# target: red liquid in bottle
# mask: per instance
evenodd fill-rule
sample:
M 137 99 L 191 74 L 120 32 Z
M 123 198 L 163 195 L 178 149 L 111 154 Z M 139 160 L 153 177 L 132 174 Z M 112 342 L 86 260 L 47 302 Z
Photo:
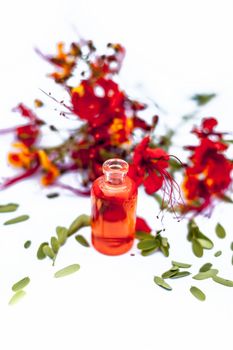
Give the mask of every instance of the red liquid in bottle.
M 128 165 L 125 161 L 118 159 L 110 159 L 103 164 L 103 169 L 104 175 L 95 180 L 93 184 L 91 193 L 92 207 L 92 242 L 95 249 L 104 254 L 111 255 L 118 255 L 127 252 L 133 245 L 135 230 L 136 214 L 137 192 L 136 184 L 126 175 L 128 170 Z

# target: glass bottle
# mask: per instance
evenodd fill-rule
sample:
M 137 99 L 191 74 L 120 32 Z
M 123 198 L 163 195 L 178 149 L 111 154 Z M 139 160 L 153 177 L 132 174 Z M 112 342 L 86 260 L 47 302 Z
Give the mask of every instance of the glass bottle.
M 92 206 L 92 218 L 91 222 L 92 232 L 92 243 L 96 250 L 104 254 L 111 255 L 118 255 L 127 252 L 133 245 L 135 230 L 136 214 L 137 192 L 137 187 L 134 181 L 127 176 L 128 168 L 128 163 L 120 159 L 110 159 L 105 161 L 102 168 L 104 174 L 95 180 L 92 186 L 91 194 Z

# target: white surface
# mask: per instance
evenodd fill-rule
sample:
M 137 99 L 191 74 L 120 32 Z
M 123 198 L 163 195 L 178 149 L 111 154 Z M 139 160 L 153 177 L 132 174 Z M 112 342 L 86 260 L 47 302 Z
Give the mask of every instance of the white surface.
M 78 215 L 90 210 L 89 200 L 76 197 L 66 193 L 55 199 L 48 200 L 35 179 L 20 184 L 0 193 L 0 203 L 13 202 L 21 203 L 16 215 L 30 214 L 30 221 L 12 226 L 1 225 L 9 218 L 14 217 L 16 213 L 0 214 L 0 309 L 1 327 L 0 348 L 6 350 L 19 349 L 69 349 L 94 350 L 137 349 L 149 350 L 158 349 L 231 349 L 233 316 L 232 289 L 206 281 L 195 281 L 188 277 L 183 279 L 171 281 L 174 291 L 168 292 L 154 285 L 153 278 L 169 268 L 171 259 L 193 263 L 191 271 L 196 272 L 203 263 L 211 261 L 226 278 L 233 278 L 233 271 L 229 246 L 232 239 L 231 206 L 220 205 L 215 210 L 211 219 L 199 218 L 198 222 L 205 233 L 215 241 L 215 248 L 200 259 L 195 258 L 186 239 L 186 222 L 178 223 L 167 214 L 163 220 L 171 246 L 171 256 L 166 259 L 160 253 L 143 259 L 134 248 L 135 256 L 125 255 L 112 258 L 81 247 L 72 237 L 61 251 L 53 269 L 49 261 L 38 261 L 35 257 L 38 244 L 54 235 L 56 225 L 68 225 Z M 33 47 L 37 46 L 50 53 L 58 40 L 75 40 L 72 24 L 85 36 L 94 39 L 101 45 L 110 41 L 119 41 L 126 45 L 128 55 L 122 72 L 122 79 L 126 87 L 134 89 L 139 83 L 143 83 L 143 93 L 155 99 L 168 113 L 163 117 L 172 125 L 176 125 L 179 115 L 192 110 L 193 104 L 187 101 L 187 97 L 197 92 L 217 92 L 219 97 L 203 109 L 203 115 L 215 115 L 220 119 L 220 129 L 228 129 L 232 115 L 233 76 L 232 23 L 232 1 L 117 1 L 9 1 L 1 5 L 0 18 L 1 52 L 0 60 L 1 82 L 0 127 L 12 126 L 18 119 L 9 110 L 20 101 L 30 104 L 35 97 L 41 97 L 38 87 L 57 92 L 52 83 L 43 77 L 51 69 L 34 54 Z M 12 294 L 11 287 L 14 282 L 27 275 L 31 278 L 26 298 L 12 308 L 7 305 Z M 161 227 L 161 222 L 155 218 L 158 211 L 157 206 L 140 192 L 138 213 L 145 216 L 156 229 Z M 82 267 L 77 274 L 58 280 L 53 279 L 54 271 L 76 261 Z M 5 168 L 5 155 L 9 148 L 10 136 L 0 138 L 0 162 L 1 175 L 11 171 Z M 190 285 L 196 285 L 206 292 L 207 300 L 202 303 L 193 298 L 189 291 Z M 225 240 L 215 239 L 214 228 L 219 219 L 229 233 Z M 22 246 L 27 239 L 32 239 L 32 246 L 27 251 Z M 212 254 L 219 249 L 225 251 L 221 257 L 215 259 Z M 89 237 L 89 229 L 81 232 Z

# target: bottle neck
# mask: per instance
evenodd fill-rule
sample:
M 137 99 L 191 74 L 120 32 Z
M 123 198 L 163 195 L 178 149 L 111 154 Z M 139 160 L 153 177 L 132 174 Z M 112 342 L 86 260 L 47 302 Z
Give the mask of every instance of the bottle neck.
M 106 172 L 104 176 L 105 176 L 105 181 L 113 185 L 119 185 L 124 183 L 126 174 L 122 173 L 114 172 Z
M 106 182 L 112 185 L 120 185 L 124 183 L 126 175 L 128 171 L 128 163 L 123 160 L 119 159 L 108 159 L 103 165 L 103 171 L 105 179 Z

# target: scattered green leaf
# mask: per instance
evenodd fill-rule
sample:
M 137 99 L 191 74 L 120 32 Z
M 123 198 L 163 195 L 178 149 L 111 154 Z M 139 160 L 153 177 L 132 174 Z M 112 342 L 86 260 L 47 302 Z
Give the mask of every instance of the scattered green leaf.
M 202 280 L 210 278 L 212 278 L 217 275 L 219 271 L 216 269 L 210 269 L 204 272 L 200 272 L 191 278 L 198 280 Z
M 70 265 L 56 272 L 54 275 L 55 278 L 65 277 L 66 276 L 72 274 L 76 272 L 80 269 L 80 265 L 78 264 L 74 264 Z
M 218 251 L 213 255 L 216 257 L 217 257 L 221 256 L 222 252 L 223 251 Z
M 218 237 L 222 239 L 225 238 L 226 234 L 226 232 L 223 226 L 219 223 L 216 225 L 215 231 Z
M 186 263 L 178 262 L 176 261 L 172 261 L 172 265 L 176 266 L 180 268 L 189 268 L 193 265 Z
M 79 244 L 80 243 L 82 246 L 86 247 L 90 247 L 90 245 L 86 239 L 81 235 L 76 235 L 75 238 Z
M 202 257 L 203 255 L 203 248 L 200 243 L 196 240 L 194 239 L 192 242 L 192 248 L 194 255 L 198 257 Z
M 191 97 L 192 100 L 196 102 L 198 106 L 202 106 L 208 103 L 214 98 L 217 96 L 215 93 L 210 93 L 212 94 L 196 94 Z
M 15 283 L 12 287 L 12 291 L 16 292 L 23 289 L 24 288 L 30 283 L 30 278 L 28 277 L 26 277 L 22 279 Z
M 25 221 L 29 219 L 29 216 L 27 215 L 21 215 L 21 216 L 11 219 L 5 222 L 4 225 L 9 225 L 14 224 Z
M 154 282 L 159 286 L 167 290 L 172 290 L 172 287 L 164 281 L 164 279 L 158 276 L 155 276 L 154 278 Z
M 212 278 L 214 281 L 225 286 L 232 287 L 233 287 L 233 281 L 219 277 L 219 276 L 214 275 Z
M 162 278 L 166 279 L 171 277 L 172 276 L 173 276 L 178 273 L 179 270 L 171 270 L 171 269 L 167 271 L 162 274 Z
M 146 239 L 141 241 L 137 244 L 137 248 L 143 250 L 148 250 L 153 249 L 159 247 L 159 241 L 154 238 L 150 239 Z
M 42 249 L 44 254 L 50 258 L 53 259 L 55 258 L 55 254 L 51 247 L 48 245 L 44 245 Z
M 191 286 L 190 291 L 194 297 L 201 301 L 204 301 L 206 298 L 205 294 L 198 288 L 194 286 Z
M 32 241 L 28 240 L 24 243 L 24 248 L 27 249 L 31 246 L 31 242 Z
M 231 242 L 230 248 L 233 252 L 233 242 Z
M 40 260 L 44 259 L 46 256 L 46 255 L 43 250 L 44 247 L 47 246 L 48 246 L 48 242 L 45 242 L 41 243 L 38 249 L 37 254 L 37 258 Z
M 205 272 L 211 269 L 212 265 L 211 263 L 207 263 L 205 264 L 200 268 L 199 272 Z
M 57 228 L 56 226 L 56 231 L 58 239 L 59 244 L 62 245 L 64 244 L 67 238 L 68 234 L 68 229 L 64 227 L 60 226 L 58 226 Z
M 86 215 L 87 214 L 83 214 L 79 216 L 73 221 L 68 230 L 68 236 L 70 236 L 75 233 L 81 228 L 86 226 L 90 226 L 90 216 Z
M 12 212 L 16 211 L 19 206 L 18 204 L 13 203 L 9 203 L 5 205 L 0 205 L 0 213 L 3 213 Z
M 52 236 L 50 241 L 51 245 L 51 247 L 54 253 L 57 254 L 59 250 L 60 246 L 60 244 L 57 238 L 53 236 Z
M 191 273 L 188 271 L 179 271 L 181 272 L 176 271 L 178 272 L 170 277 L 172 279 L 173 279 L 185 277 L 190 275 Z

